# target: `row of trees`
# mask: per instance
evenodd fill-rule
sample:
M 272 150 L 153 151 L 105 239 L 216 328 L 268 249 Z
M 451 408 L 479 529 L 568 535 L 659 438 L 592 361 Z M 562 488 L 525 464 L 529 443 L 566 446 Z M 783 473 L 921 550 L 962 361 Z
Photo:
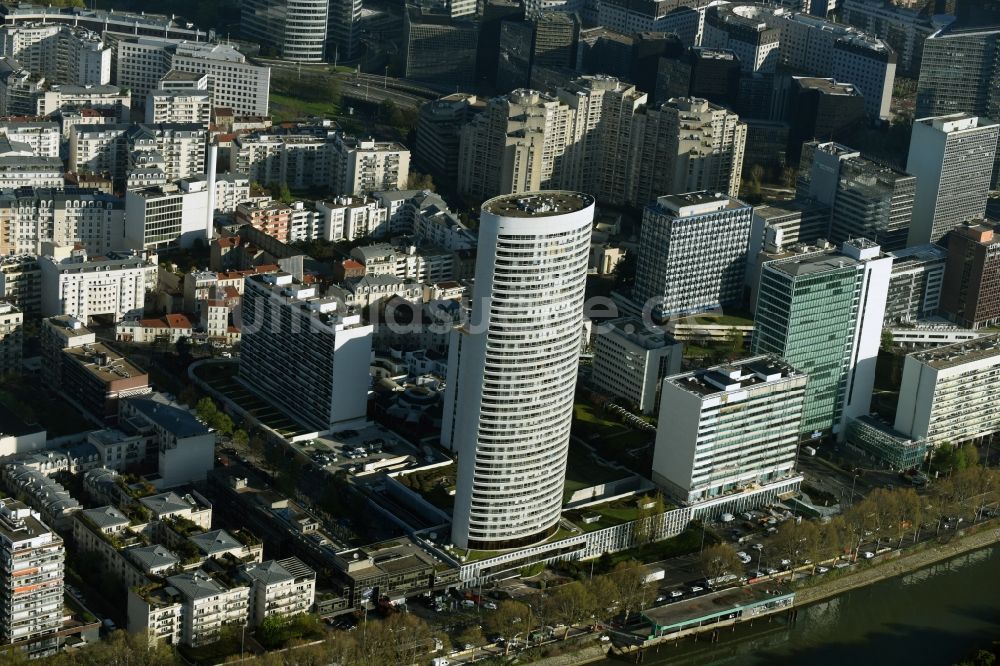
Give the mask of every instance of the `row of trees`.
M 778 528 L 762 557 L 768 562 L 787 559 L 797 563 L 816 562 L 856 552 L 864 542 L 901 547 L 905 542 L 917 540 L 921 533 L 931 529 L 938 534 L 944 525 L 960 518 L 966 521 L 978 520 L 984 512 L 1000 505 L 1000 471 L 974 465 L 951 472 L 947 477 L 936 480 L 926 494 L 918 494 L 913 488 L 875 489 L 869 495 L 826 523 L 806 520 L 788 520 Z M 708 579 L 743 570 L 733 545 L 718 544 L 704 550 L 701 559 L 702 571 Z

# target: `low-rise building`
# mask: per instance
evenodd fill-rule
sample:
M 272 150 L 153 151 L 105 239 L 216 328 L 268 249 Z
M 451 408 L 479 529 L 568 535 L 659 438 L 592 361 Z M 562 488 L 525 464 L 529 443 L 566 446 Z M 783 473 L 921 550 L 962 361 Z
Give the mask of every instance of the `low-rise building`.
M 624 398 L 645 414 L 652 414 L 656 412 L 660 385 L 664 377 L 680 373 L 683 348 L 683 344 L 675 341 L 661 329 L 649 327 L 639 317 L 630 317 L 603 322 L 596 331 L 591 380 L 596 388 L 608 394 Z
M 926 442 L 921 439 L 912 439 L 893 430 L 890 425 L 873 416 L 868 415 L 855 419 L 848 424 L 846 439 L 847 443 L 857 448 L 883 468 L 898 471 L 908 470 L 920 467 L 924 460 L 927 448 Z
M 62 351 L 61 384 L 59 388 L 65 395 L 99 422 L 114 423 L 118 420 L 119 399 L 126 397 L 147 394 L 151 392 L 147 373 L 131 363 L 128 359 L 102 343 L 67 348 Z
M 312 609 L 315 599 L 316 573 L 296 557 L 244 565 L 239 573 L 250 582 L 250 592 L 248 622 L 250 626 L 260 626 L 264 619 L 271 616 L 289 617 L 308 612 Z
M 204 480 L 208 471 L 213 467 L 216 435 L 197 419 L 186 409 L 151 398 L 136 397 L 121 402 L 120 419 L 139 429 L 150 428 L 157 444 L 157 465 L 158 477 L 155 483 L 158 488 L 164 489 Z

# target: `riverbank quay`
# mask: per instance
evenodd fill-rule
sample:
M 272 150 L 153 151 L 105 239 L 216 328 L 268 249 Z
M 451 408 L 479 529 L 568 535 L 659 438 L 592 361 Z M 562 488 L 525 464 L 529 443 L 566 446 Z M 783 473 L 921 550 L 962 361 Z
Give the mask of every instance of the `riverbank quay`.
M 785 592 L 794 593 L 794 603 L 792 607 L 777 608 L 763 616 L 746 617 L 741 620 L 726 618 L 728 627 L 758 618 L 768 621 L 781 614 L 780 623 L 794 623 L 799 610 L 806 606 L 893 578 L 911 573 L 962 555 L 988 548 L 1000 542 L 1000 521 L 994 519 L 948 535 L 947 540 L 935 539 L 899 550 L 885 552 L 870 560 L 861 560 L 848 568 L 832 569 L 825 574 L 813 575 L 791 582 L 787 580 L 788 574 L 776 576 L 771 582 L 778 597 Z M 659 645 L 674 643 L 685 637 L 677 633 L 670 634 L 631 644 L 616 639 L 610 655 L 629 655 L 628 660 L 641 658 L 640 654 Z M 539 661 L 547 666 L 572 666 L 592 663 L 596 660 L 589 649 L 587 654 L 574 652 L 559 656 L 559 662 Z M 722 628 L 718 622 L 711 621 L 698 631 L 685 631 L 687 639 L 714 642 L 714 635 Z M 618 632 L 610 631 L 614 640 Z M 801 568 L 797 575 L 805 574 Z
M 873 561 L 859 564 L 855 568 L 833 576 L 827 574 L 823 577 L 814 576 L 802 581 L 797 581 L 791 585 L 795 592 L 795 606 L 801 606 L 839 595 L 851 590 L 867 586 L 879 581 L 906 574 L 965 553 L 985 548 L 1000 542 L 1000 523 L 995 519 L 975 526 L 965 531 L 961 531 L 945 543 L 938 540 L 921 543 L 911 548 L 883 554 Z

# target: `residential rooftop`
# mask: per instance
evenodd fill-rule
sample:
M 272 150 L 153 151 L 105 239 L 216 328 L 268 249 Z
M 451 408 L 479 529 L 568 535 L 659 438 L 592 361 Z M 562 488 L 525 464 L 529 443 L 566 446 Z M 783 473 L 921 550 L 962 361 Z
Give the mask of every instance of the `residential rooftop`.
M 482 211 L 502 217 L 521 218 L 543 218 L 580 211 L 594 204 L 595 200 L 591 195 L 576 192 L 564 191 L 547 191 L 541 192 L 498 196 L 485 202 L 482 206 Z
M 939 347 L 930 350 L 913 353 L 909 356 L 933 368 L 941 370 L 975 362 L 984 359 L 1000 356 L 1000 333 L 980 337 L 976 339 Z
M 131 363 L 128 359 L 100 342 L 63 349 L 62 353 L 67 355 L 103 382 L 107 384 L 117 380 L 145 376 L 145 371 Z
M 806 376 L 802 372 L 775 356 L 758 356 L 721 365 L 672 376 L 665 380 L 677 387 L 696 394 L 705 398 L 716 395 L 745 390 L 784 380 Z

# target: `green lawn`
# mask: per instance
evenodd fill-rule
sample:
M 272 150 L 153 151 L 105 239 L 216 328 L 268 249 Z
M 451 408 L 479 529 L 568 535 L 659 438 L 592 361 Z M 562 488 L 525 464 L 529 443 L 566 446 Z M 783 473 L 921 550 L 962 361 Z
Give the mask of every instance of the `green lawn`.
M 629 472 L 612 468 L 602 463 L 587 449 L 571 442 L 567 464 L 567 469 L 564 490 L 564 503 L 577 490 L 624 478 L 629 476 Z

